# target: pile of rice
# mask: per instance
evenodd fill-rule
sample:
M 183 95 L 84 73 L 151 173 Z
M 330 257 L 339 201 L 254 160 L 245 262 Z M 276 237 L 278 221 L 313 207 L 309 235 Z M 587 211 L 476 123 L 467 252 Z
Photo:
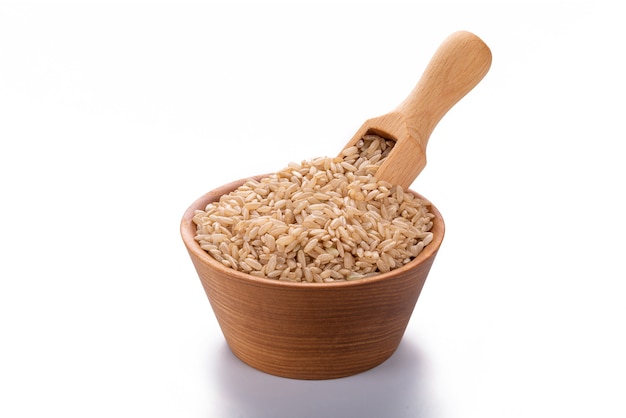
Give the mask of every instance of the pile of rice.
M 202 248 L 225 266 L 259 277 L 290 281 L 316 283 L 353 280 L 393 270 L 413 260 L 434 237 L 431 231 L 433 215 L 428 211 L 428 203 L 405 191 L 400 187 L 376 179 L 373 175 L 395 143 L 374 135 L 367 135 L 355 146 L 344 150 L 338 158 L 318 158 L 298 164 L 292 163 L 282 170 L 258 181 L 250 179 L 232 192 L 207 205 L 204 211 L 197 211 L 193 219 L 197 226 L 196 239 Z

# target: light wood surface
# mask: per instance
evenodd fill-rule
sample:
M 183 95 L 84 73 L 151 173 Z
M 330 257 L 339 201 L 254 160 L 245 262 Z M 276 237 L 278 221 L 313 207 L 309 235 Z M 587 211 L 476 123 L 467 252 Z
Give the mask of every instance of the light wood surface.
M 431 134 L 437 124 L 454 105 L 480 82 L 490 68 L 492 58 L 490 48 L 479 38 L 470 32 L 460 31 L 449 36 L 436 51 L 419 81 L 407 98 L 392 112 L 366 121 L 344 148 L 354 146 L 366 133 L 373 133 L 397 141 L 389 156 L 376 173 L 376 177 L 407 189 L 426 165 L 426 147 Z

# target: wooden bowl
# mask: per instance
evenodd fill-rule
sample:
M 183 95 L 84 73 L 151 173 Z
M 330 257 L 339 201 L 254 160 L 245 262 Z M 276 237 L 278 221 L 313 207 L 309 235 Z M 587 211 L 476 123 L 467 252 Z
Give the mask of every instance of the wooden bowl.
M 354 281 L 327 283 L 295 283 L 255 277 L 224 266 L 202 250 L 195 239 L 196 227 L 192 220 L 196 210 L 204 210 L 207 204 L 234 190 L 248 179 L 243 179 L 222 186 L 202 196 L 187 209 L 181 223 L 181 235 L 228 345 L 234 354 L 245 363 L 268 374 L 297 379 L 329 379 L 354 375 L 379 365 L 391 356 L 398 347 L 444 235 L 444 221 L 438 210 L 431 204 L 430 209 L 435 216 L 432 231 L 435 237 L 413 261 L 387 273 Z

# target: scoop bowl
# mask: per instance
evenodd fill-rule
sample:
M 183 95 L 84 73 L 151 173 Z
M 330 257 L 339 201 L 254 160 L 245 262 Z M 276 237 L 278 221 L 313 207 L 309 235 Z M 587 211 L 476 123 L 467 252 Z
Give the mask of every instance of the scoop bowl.
M 444 236 L 444 223 L 441 215 L 434 205 L 430 204 L 429 209 L 434 215 L 432 231 L 434 236 L 432 242 L 410 263 L 389 272 L 353 281 L 325 283 L 299 283 L 260 278 L 237 271 L 223 265 L 203 250 L 195 239 L 196 226 L 192 219 L 196 210 L 204 210 L 207 204 L 234 190 L 249 179 L 243 179 L 216 188 L 196 200 L 185 212 L 180 225 L 181 235 L 226 341 L 232 352 L 246 364 L 268 374 L 295 379 L 312 380 L 339 378 L 357 374 L 378 366 L 391 356 L 399 345 Z M 408 191 L 426 200 L 422 195 Z

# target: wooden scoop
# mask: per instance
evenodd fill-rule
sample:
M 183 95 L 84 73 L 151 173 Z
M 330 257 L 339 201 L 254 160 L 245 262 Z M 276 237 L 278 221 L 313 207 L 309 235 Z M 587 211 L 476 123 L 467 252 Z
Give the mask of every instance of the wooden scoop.
M 411 184 L 426 165 L 426 146 L 432 131 L 448 110 L 472 89 L 486 74 L 491 64 L 491 52 L 487 45 L 474 34 L 461 30 L 449 36 L 437 50 L 417 84 L 407 98 L 392 112 L 366 121 L 344 148 L 352 147 L 367 134 L 375 134 L 395 142 L 394 146 L 375 174 L 376 178 L 408 189 Z

